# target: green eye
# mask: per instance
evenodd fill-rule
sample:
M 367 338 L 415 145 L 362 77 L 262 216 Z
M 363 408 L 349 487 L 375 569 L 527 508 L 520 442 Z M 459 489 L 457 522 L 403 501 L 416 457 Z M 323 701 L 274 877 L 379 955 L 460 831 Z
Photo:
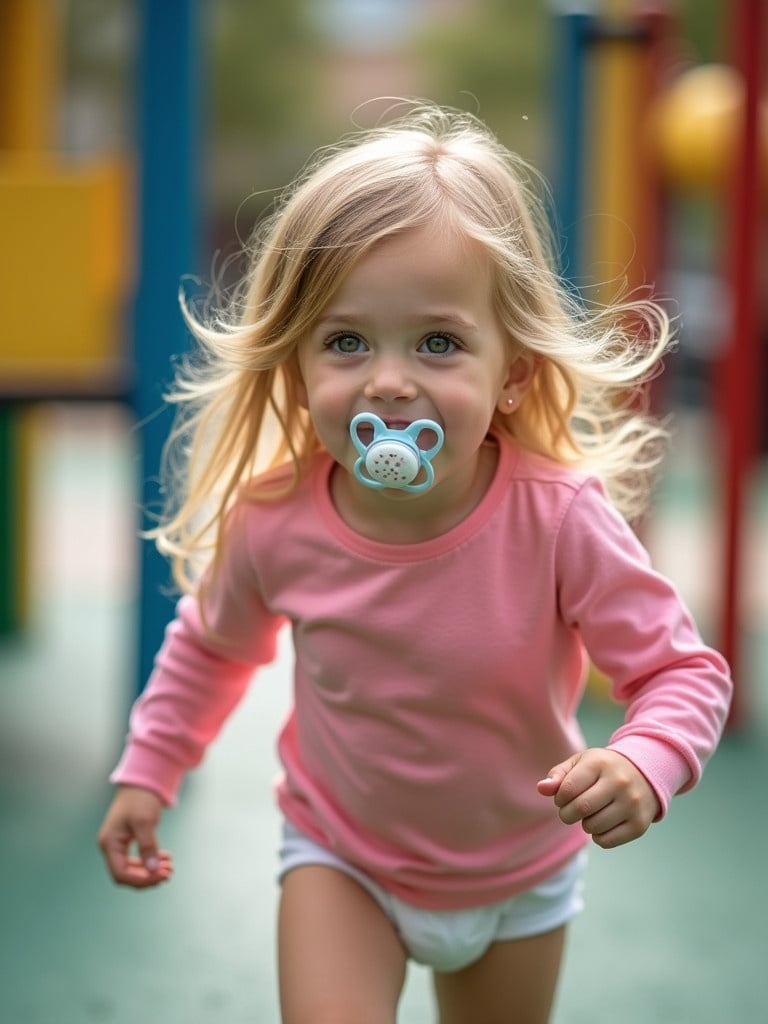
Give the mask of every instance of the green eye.
M 440 333 L 432 334 L 425 338 L 422 344 L 422 349 L 430 354 L 439 355 L 448 355 L 456 349 L 456 342 L 448 335 Z
M 342 354 L 356 354 L 364 349 L 364 342 L 358 336 L 351 334 L 339 334 L 331 339 L 329 345 L 338 352 Z

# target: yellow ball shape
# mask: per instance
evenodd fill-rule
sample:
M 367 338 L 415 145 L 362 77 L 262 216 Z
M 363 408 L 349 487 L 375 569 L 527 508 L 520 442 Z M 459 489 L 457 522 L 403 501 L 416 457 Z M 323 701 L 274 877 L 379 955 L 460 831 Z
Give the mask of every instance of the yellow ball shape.
M 652 144 L 657 152 L 662 171 L 669 185 L 677 189 L 712 190 L 725 185 L 732 171 L 739 141 L 744 104 L 744 83 L 738 72 L 728 65 L 710 64 L 696 67 L 682 74 L 660 95 L 651 112 L 649 123 Z M 768 108 L 763 102 L 760 112 L 761 164 L 763 178 L 768 185 Z

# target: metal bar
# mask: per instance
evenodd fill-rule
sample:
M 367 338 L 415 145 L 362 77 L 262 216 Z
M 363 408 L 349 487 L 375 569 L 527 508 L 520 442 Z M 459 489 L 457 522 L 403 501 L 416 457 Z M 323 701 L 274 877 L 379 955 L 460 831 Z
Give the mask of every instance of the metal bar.
M 758 450 L 758 415 L 763 379 L 762 357 L 759 334 L 758 291 L 758 265 L 761 216 L 759 105 L 762 91 L 762 66 L 766 59 L 766 33 L 768 18 L 764 0 L 740 0 L 730 8 L 733 13 L 734 64 L 743 77 L 745 94 L 729 202 L 727 274 L 733 295 L 733 314 L 730 343 L 722 368 L 723 424 L 725 437 L 724 584 L 721 649 L 730 663 L 735 678 L 740 678 L 742 665 L 742 639 L 740 625 L 740 603 L 742 578 L 744 510 L 749 474 Z M 737 686 L 729 724 L 738 726 L 742 718 L 741 688 Z
M 141 502 L 145 528 L 153 525 L 152 516 L 161 510 L 162 498 L 158 478 L 162 449 L 170 426 L 162 395 L 172 377 L 171 359 L 186 348 L 186 331 L 178 309 L 177 294 L 183 275 L 197 270 L 197 224 L 200 206 L 196 176 L 198 164 L 198 6 L 196 0 L 141 0 L 140 130 L 139 134 L 140 202 L 139 283 L 135 307 L 134 348 L 136 383 L 133 398 L 141 460 Z M 145 683 L 174 605 L 169 596 L 170 581 L 167 565 L 151 543 L 142 543 L 140 561 L 138 670 L 139 690 Z

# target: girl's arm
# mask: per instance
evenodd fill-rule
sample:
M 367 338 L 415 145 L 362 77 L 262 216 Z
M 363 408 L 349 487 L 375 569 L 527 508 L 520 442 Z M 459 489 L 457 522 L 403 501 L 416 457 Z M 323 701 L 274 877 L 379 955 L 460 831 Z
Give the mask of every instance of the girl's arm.
M 200 596 L 186 595 L 178 603 L 176 617 L 169 626 L 147 685 L 132 709 L 127 743 L 122 757 L 111 777 L 113 782 L 150 789 L 166 804 L 173 804 L 184 773 L 200 763 L 205 751 L 244 694 L 257 667 L 275 659 L 277 633 L 285 620 L 265 606 L 251 556 L 249 539 L 255 513 L 253 507 L 243 502 L 235 506 L 228 516 L 222 548 L 222 556 L 214 574 L 210 573 L 201 587 Z
M 136 888 L 151 887 L 169 879 L 172 872 L 171 854 L 158 848 L 156 832 L 164 806 L 173 804 L 185 773 L 196 766 L 247 688 L 256 665 L 270 660 L 274 653 L 274 638 L 279 621 L 267 616 L 259 630 L 255 615 L 252 644 L 261 636 L 261 650 L 251 649 L 248 661 L 234 660 L 215 649 L 203 626 L 196 600 L 188 596 L 179 603 L 177 618 L 170 624 L 147 687 L 132 708 L 128 739 L 121 759 L 110 780 L 120 785 L 99 831 L 99 843 L 113 881 Z
M 594 663 L 611 681 L 611 695 L 626 706 L 625 723 L 610 737 L 607 747 L 583 752 L 552 768 L 539 787 L 541 794 L 553 797 L 565 822 L 583 821 L 588 832 L 604 838 L 603 845 L 617 845 L 641 835 L 652 821 L 663 816 L 673 795 L 693 788 L 720 739 L 733 689 L 725 659 L 703 643 L 689 613 L 672 583 L 652 568 L 646 551 L 606 499 L 598 482 L 589 479 L 577 494 L 563 521 L 557 541 L 556 566 L 561 618 L 578 630 Z
M 169 626 L 148 684 L 131 711 L 127 742 L 121 759 L 111 776 L 111 782 L 150 789 L 167 805 L 172 805 L 185 774 L 200 763 L 207 748 L 244 695 L 256 668 L 271 661 L 275 657 L 276 637 L 283 620 L 269 614 L 253 596 L 242 604 L 251 610 L 250 635 L 235 644 L 233 635 L 227 644 L 214 638 L 206 627 L 217 628 L 222 624 L 213 619 L 203 623 L 197 599 L 188 595 L 179 602 L 176 619 Z
M 171 877 L 171 856 L 157 848 L 156 831 L 163 807 L 174 803 L 184 774 L 199 763 L 207 748 L 242 697 L 257 667 L 274 659 L 277 634 L 284 620 L 266 607 L 259 592 L 248 551 L 248 508 L 230 515 L 223 562 L 204 590 L 205 615 L 197 598 L 188 594 L 179 601 L 176 617 L 169 626 L 148 684 L 131 711 L 128 739 L 122 756 L 110 779 L 120 786 L 99 832 L 99 842 L 111 874 L 117 882 L 139 888 L 154 885 Z M 131 855 L 135 846 L 139 856 Z

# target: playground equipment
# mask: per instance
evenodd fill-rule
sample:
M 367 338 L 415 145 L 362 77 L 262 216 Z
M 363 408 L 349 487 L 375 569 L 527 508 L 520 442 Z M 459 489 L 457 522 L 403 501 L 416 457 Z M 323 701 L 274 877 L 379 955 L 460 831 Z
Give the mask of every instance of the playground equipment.
M 172 375 L 171 360 L 188 347 L 188 334 L 180 315 L 177 296 L 182 279 L 199 268 L 199 223 L 202 201 L 198 193 L 200 123 L 198 93 L 201 78 L 199 46 L 199 6 L 197 0 L 141 0 L 140 107 L 140 133 L 138 144 L 141 239 L 139 245 L 139 275 L 135 311 L 133 359 L 139 384 L 132 393 L 142 457 L 140 500 L 146 516 L 157 512 L 162 501 L 158 481 L 161 453 L 169 429 L 169 418 L 159 414 L 164 408 L 163 395 Z M 137 686 L 141 689 L 147 680 L 166 625 L 174 611 L 167 564 L 152 544 L 140 545 L 140 574 L 137 665 Z M 145 520 L 145 528 L 155 524 Z
M 182 276 L 195 270 L 198 199 L 195 194 L 196 158 L 197 4 L 192 0 L 143 0 L 137 7 L 140 31 L 140 112 L 134 177 L 130 161 L 111 155 L 77 163 L 54 152 L 53 135 L 59 40 L 56 0 L 5 0 L 0 15 L 0 73 L 5 76 L 0 92 L 0 221 L 4 227 L 0 267 L 6 295 L 0 338 L 0 632 L 18 629 L 24 622 L 26 558 L 28 411 L 41 401 L 86 399 L 126 401 L 135 410 L 140 456 L 139 506 L 153 511 L 158 507 L 157 474 L 167 422 L 157 414 L 163 407 L 163 390 L 171 375 L 171 358 L 185 348 L 186 334 L 175 299 Z M 164 562 L 149 544 L 142 546 L 137 678 L 145 680 L 173 607 L 163 588 L 169 576 Z M 126 326 L 137 278 L 132 329 Z M 128 225 L 138 219 L 138 239 L 133 239 Z
M 726 211 L 727 234 L 723 272 L 731 291 L 733 310 L 726 353 L 718 372 L 721 401 L 715 412 L 724 437 L 723 589 L 719 644 L 738 679 L 742 651 L 739 620 L 744 502 L 749 477 L 758 449 L 758 419 L 764 370 L 761 354 L 758 279 L 761 255 L 759 230 L 768 181 L 768 128 L 762 71 L 768 64 L 768 10 L 762 0 L 736 0 L 729 8 L 733 53 L 730 65 L 693 69 L 672 79 L 675 29 L 667 5 L 615 0 L 599 10 L 566 11 L 558 18 L 561 71 L 557 107 L 562 121 L 557 136 L 563 142 L 556 163 L 562 176 L 557 189 L 559 226 L 565 235 L 564 270 L 579 288 L 588 284 L 590 269 L 599 263 L 600 275 L 623 277 L 629 290 L 657 281 L 664 224 L 663 199 L 680 189 L 707 188 Z M 742 695 L 737 689 L 730 722 L 738 725 L 742 716 Z M 584 230 L 585 208 L 590 211 L 589 238 Z
M 745 84 L 743 74 L 735 66 L 724 64 L 707 64 L 694 67 L 679 75 L 665 90 L 654 107 L 651 117 L 652 136 L 664 160 L 664 176 L 667 187 L 677 191 L 724 192 L 734 179 L 745 115 Z M 759 106 L 758 114 L 760 145 L 757 169 L 764 186 L 768 188 L 768 99 Z
M 45 0 L 7 0 L 0 11 L 0 219 L 2 226 L 0 273 L 6 298 L 0 328 L 0 632 L 18 628 L 26 616 L 27 474 L 32 442 L 29 408 L 37 399 L 99 395 L 115 397 L 126 389 L 123 360 L 119 357 L 122 314 L 131 279 L 128 237 L 130 178 L 129 162 L 117 156 L 79 161 L 67 160 L 54 151 L 53 130 L 57 59 L 56 5 Z

